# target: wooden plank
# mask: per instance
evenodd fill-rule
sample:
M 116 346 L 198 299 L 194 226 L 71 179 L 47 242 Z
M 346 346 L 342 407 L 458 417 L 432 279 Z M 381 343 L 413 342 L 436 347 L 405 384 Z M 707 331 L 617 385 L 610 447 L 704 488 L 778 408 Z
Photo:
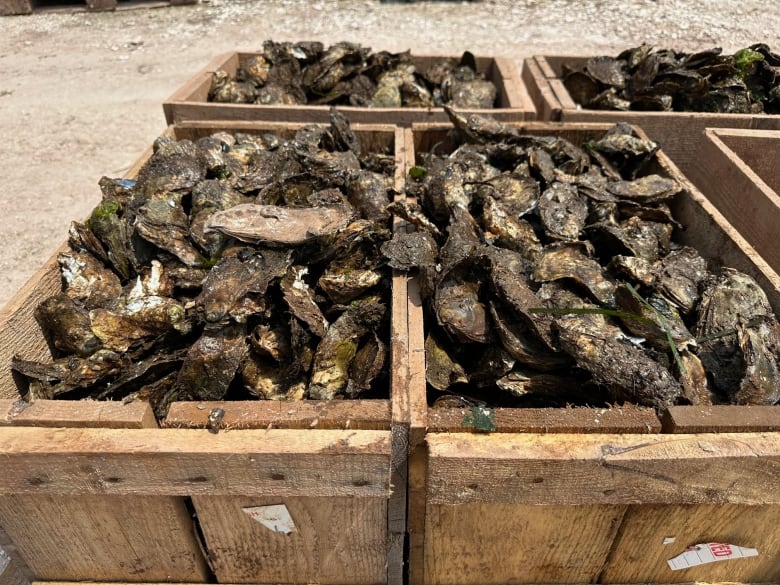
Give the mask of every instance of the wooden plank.
M 409 470 L 408 493 L 408 521 L 407 526 L 409 541 L 408 564 L 409 585 L 423 585 L 425 581 L 424 565 L 425 561 L 425 539 L 426 501 L 427 449 L 423 444 L 410 453 L 408 466 Z
M 30 0 L 0 0 L 0 16 L 30 14 L 32 11 L 32 6 Z
M 425 547 L 425 585 L 505 583 L 594 582 L 605 561 L 626 506 L 532 506 L 485 503 L 462 506 L 430 505 L 427 512 Z
M 34 310 L 41 302 L 50 296 L 59 292 L 61 286 L 56 252 L 42 267 L 12 298 L 0 311 L 0 385 L 0 399 L 19 399 L 19 390 L 23 388 L 21 379 L 16 378 L 10 367 L 12 357 L 17 354 L 26 359 L 46 360 L 51 358 L 51 354 L 41 331 L 34 318 Z
M 0 496 L 0 519 L 36 578 L 93 580 L 98 578 L 120 580 L 133 579 L 207 581 L 209 574 L 193 529 L 193 523 L 182 498 L 167 496 L 146 496 L 34 494 L 18 494 Z M 21 410 L 12 420 L 12 424 L 34 427 L 88 427 L 96 425 L 118 429 L 157 429 L 157 424 L 150 406 L 145 403 L 70 402 L 41 400 Z M 99 476 L 98 467 L 80 469 Z
M 746 131 L 732 131 L 728 133 L 719 129 L 705 129 L 700 154 L 690 165 L 690 178 L 716 207 L 775 270 L 780 270 L 780 242 L 777 237 L 777 226 L 780 221 L 780 195 L 765 182 L 765 178 L 780 186 L 780 176 L 770 159 L 780 145 L 780 133 L 761 132 L 762 136 L 746 143 L 735 140 L 735 132 L 750 132 Z M 724 141 L 729 141 L 741 150 L 739 155 Z M 744 160 L 741 155 L 746 156 L 754 166 Z M 767 140 L 767 135 L 773 136 L 771 140 Z
M 639 434 L 660 432 L 661 424 L 653 409 L 627 405 L 623 407 L 609 408 L 499 408 L 491 409 L 496 432 L 519 433 L 631 433 Z M 428 432 L 479 432 L 472 424 L 464 423 L 471 415 L 471 410 L 466 408 L 430 408 L 428 412 Z
M 249 498 L 201 497 L 193 498 L 217 579 L 224 583 L 309 583 L 365 585 L 385 583 L 387 578 L 386 558 L 387 534 L 386 529 L 387 501 L 382 499 L 341 497 L 319 498 Z M 295 531 L 289 534 L 273 531 L 250 517 L 243 509 L 281 504 L 285 506 L 295 524 Z
M 391 404 L 389 400 L 358 400 L 310 401 L 306 400 L 293 403 L 280 401 L 228 401 L 176 402 L 172 404 L 166 417 L 161 424 L 164 428 L 178 428 L 201 429 L 208 428 L 208 417 L 213 408 L 222 408 L 225 413 L 221 423 L 221 430 L 253 429 L 319 429 L 390 430 Z
M 662 417 L 663 433 L 700 433 L 723 432 L 735 433 L 740 432 L 757 432 L 780 431 L 780 409 L 775 406 L 750 406 L 711 405 L 707 406 L 679 406 L 669 407 Z
M 16 426 L 103 428 L 156 428 L 157 424 L 153 411 L 148 403 L 139 401 L 125 404 L 118 402 L 39 400 L 22 409 L 12 418 L 11 423 Z
M 202 556 L 192 533 L 192 522 L 179 498 L 166 497 L 43 494 L 0 497 L 0 520 L 29 566 L 36 578 L 52 580 L 165 580 L 169 579 L 205 582 L 208 575 Z
M 748 506 L 729 504 L 711 505 L 646 505 L 629 507 L 609 561 L 598 583 L 665 583 L 682 580 L 779 582 L 780 578 L 780 531 L 776 530 L 780 519 L 780 506 Z M 709 542 L 719 542 L 758 549 L 758 557 L 743 558 L 707 564 L 679 571 L 672 571 L 666 561 L 680 554 L 688 547 Z
M 32 580 L 32 574 L 29 568 L 20 557 L 16 548 L 3 528 L 0 525 L 0 585 L 29 585 Z
M 560 104 L 539 65 L 535 58 L 528 58 L 523 61 L 522 78 L 525 86 L 535 107 L 538 121 L 554 121 L 560 118 Z
M 708 130 L 707 134 L 715 136 L 753 171 L 757 174 L 765 184 L 776 193 L 780 192 L 780 173 L 777 166 L 777 147 L 780 134 L 775 130 L 749 130 L 722 128 Z
M 780 435 L 773 433 L 740 433 L 673 435 L 612 435 L 518 434 L 498 433 L 489 435 L 432 433 L 426 438 L 430 451 L 427 492 L 429 504 L 506 503 L 559 505 L 658 503 L 681 504 L 733 503 L 761 505 L 780 503 L 780 490 L 775 489 L 780 477 Z
M 11 494 L 212 495 L 256 495 L 303 496 L 352 495 L 358 497 L 387 497 L 389 493 L 390 431 L 289 430 L 249 430 L 214 434 L 205 430 L 175 429 L 64 429 L 0 427 L 0 456 L 4 471 L 0 476 L 0 494 Z
M 210 103 L 206 101 L 213 71 L 221 69 L 233 76 L 240 65 L 255 53 L 227 53 L 216 58 L 172 94 L 162 105 L 169 124 L 191 120 L 283 120 L 288 122 L 317 123 L 328 123 L 330 106 L 304 105 L 300 106 Z M 470 110 L 466 112 L 492 116 L 497 119 L 509 120 L 536 119 L 534 105 L 524 90 L 517 91 L 519 84 L 511 82 L 519 79 L 514 63 L 508 59 L 498 60 L 492 57 L 477 57 L 477 69 L 498 86 L 498 102 L 496 108 Z M 443 122 L 449 119 L 442 108 L 372 108 L 348 106 L 339 106 L 339 110 L 353 123 L 375 123 L 379 122 L 408 126 L 415 122 Z M 446 57 L 413 55 L 412 60 L 418 68 L 424 69 L 435 61 Z
M 739 583 L 731 581 L 727 582 L 705 582 L 701 581 L 693 582 L 690 581 L 686 582 L 678 582 L 667 584 L 668 585 L 777 585 L 774 583 Z M 55 585 L 55 582 L 41 581 L 35 581 L 30 585 Z M 116 583 L 112 583 L 96 581 L 89 584 L 92 585 L 119 585 Z M 72 582 L 62 581 L 60 582 L 56 582 L 56 585 L 82 585 Z M 557 582 L 552 584 L 548 583 L 537 585 L 566 585 L 573 585 Z M 146 583 L 138 583 L 135 585 L 160 585 L 162 584 Z M 576 585 L 590 585 L 585 583 L 575 584 Z M 622 584 L 625 585 L 637 585 L 635 584 Z M 181 584 L 184 585 L 190 585 L 188 584 Z

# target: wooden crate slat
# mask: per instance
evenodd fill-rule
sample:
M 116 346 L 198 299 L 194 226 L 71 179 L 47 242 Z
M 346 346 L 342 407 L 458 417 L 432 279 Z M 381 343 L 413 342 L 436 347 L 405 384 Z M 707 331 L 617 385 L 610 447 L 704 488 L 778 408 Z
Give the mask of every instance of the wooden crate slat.
M 11 424 L 18 426 L 101 428 L 131 428 L 136 429 L 157 427 L 157 423 L 150 405 L 146 402 L 138 401 L 125 404 L 120 402 L 38 400 L 20 409 L 18 401 L 14 403 L 18 413 L 11 418 Z
M 426 556 L 425 583 L 432 585 L 504 583 L 594 582 L 604 563 L 626 506 L 531 506 L 489 503 L 461 506 L 429 505 L 426 524 L 425 552 Z
M 188 581 L 207 582 L 208 574 L 205 563 L 192 531 L 192 522 L 180 498 L 169 496 L 162 497 L 47 494 L 0 496 L 0 520 L 37 579 L 91 580 L 95 579 L 124 580 L 132 578 L 155 580 L 175 579 Z
M 709 406 L 674 406 L 669 408 L 662 418 L 664 433 L 689 433 L 736 432 L 755 432 L 780 431 L 780 409 L 776 406 L 744 406 L 736 409 L 737 417 L 733 406 L 725 405 L 713 405 Z
M 193 120 L 283 120 L 287 122 L 328 122 L 330 106 L 306 105 L 295 106 L 216 103 L 207 101 L 213 71 L 220 69 L 233 76 L 241 64 L 255 53 L 232 52 L 215 57 L 199 72 L 174 92 L 162 105 L 169 124 Z M 506 120 L 531 120 L 537 118 L 534 106 L 525 88 L 521 87 L 522 80 L 512 59 L 496 57 L 476 57 L 477 69 L 497 85 L 497 108 L 467 111 Z M 405 126 L 418 122 L 443 122 L 449 119 L 442 108 L 375 108 L 348 106 L 336 106 L 353 123 L 374 123 L 381 122 Z M 412 59 L 417 67 L 424 69 L 437 60 L 445 57 L 413 55 Z
M 330 498 L 222 497 L 200 496 L 193 498 L 217 580 L 224 583 L 299 583 L 377 584 L 387 582 L 387 535 L 386 530 L 387 500 L 375 498 L 334 497 Z M 275 532 L 250 517 L 243 509 L 282 504 L 294 521 L 295 531 L 289 534 Z
M 166 417 L 162 422 L 164 428 L 179 428 L 202 429 L 208 428 L 208 418 L 211 411 L 216 408 L 220 408 L 226 412 L 219 427 L 224 430 L 255 429 L 341 429 L 364 430 L 390 430 L 391 406 L 389 400 L 363 400 L 359 401 L 345 400 L 333 401 L 301 401 L 293 403 L 281 401 L 224 401 L 176 402 L 172 404 Z
M 615 408 L 499 408 L 491 409 L 496 432 L 521 433 L 657 433 L 661 431 L 661 424 L 653 409 L 631 406 Z M 428 432 L 480 432 L 467 422 L 472 410 L 465 408 L 430 408 L 428 412 Z
M 0 496 L 0 521 L 35 578 L 90 580 L 103 578 L 117 580 L 135 578 L 207 581 L 209 573 L 194 532 L 193 523 L 182 498 L 170 496 L 79 494 L 22 493 Z M 149 405 L 141 402 L 129 404 L 87 401 L 75 403 L 41 400 L 21 410 L 16 408 L 11 424 L 29 427 L 76 427 L 69 431 L 78 433 L 78 429 L 98 425 L 115 429 L 142 429 L 155 433 L 157 423 Z M 99 467 L 81 466 L 80 472 L 93 475 L 92 481 L 101 481 Z M 55 469 L 64 463 L 59 461 L 50 468 Z
M 777 169 L 776 155 L 780 141 L 780 132 L 708 128 L 704 132 L 700 153 L 692 162 L 689 173 L 691 179 L 734 226 L 752 245 L 775 270 L 780 270 L 780 247 L 777 236 L 777 227 L 780 220 L 780 197 L 776 190 L 780 185 L 780 173 Z
M 749 506 L 729 504 L 709 505 L 654 505 L 630 506 L 623 521 L 609 561 L 605 567 L 599 582 L 604 584 L 645 582 L 664 583 L 683 578 L 691 580 L 773 582 L 780 580 L 780 532 L 776 529 L 780 518 L 780 506 Z M 717 542 L 758 549 L 758 557 L 740 558 L 706 564 L 678 571 L 672 571 L 666 561 L 684 552 L 688 546 Z
M 780 503 L 780 491 L 774 488 L 780 478 L 780 435 L 769 433 L 722 433 L 683 435 L 552 435 L 499 433 L 488 435 L 437 433 L 426 438 L 430 452 L 428 479 L 428 502 L 436 504 L 503 503 L 584 505 L 589 504 L 683 504 L 740 503 L 757 505 Z
M 367 497 L 387 497 L 389 493 L 390 433 L 386 431 L 250 430 L 214 434 L 205 430 L 175 429 L 57 429 L 22 427 L 0 428 L 0 457 L 3 461 L 5 473 L 0 476 L 0 494 L 30 494 L 197 495 L 234 495 L 325 496 L 348 495 Z

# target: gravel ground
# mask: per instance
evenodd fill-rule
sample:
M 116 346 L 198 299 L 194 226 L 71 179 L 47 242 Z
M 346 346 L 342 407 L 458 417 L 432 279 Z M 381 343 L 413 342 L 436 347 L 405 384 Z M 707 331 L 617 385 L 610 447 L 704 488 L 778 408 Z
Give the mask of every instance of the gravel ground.
M 165 127 L 161 102 L 219 52 L 258 49 L 264 40 L 319 40 L 327 44 L 347 39 L 378 49 L 454 55 L 468 49 L 479 55 L 512 57 L 520 67 L 523 58 L 536 54 L 612 54 L 642 42 L 689 51 L 719 45 L 729 52 L 759 41 L 778 49 L 780 14 L 768 0 L 656 0 L 489 0 L 468 3 L 446 2 L 384 3 L 372 0 L 267 0 L 259 1 L 217 1 L 187 6 L 125 10 L 109 13 L 70 13 L 65 9 L 26 16 L 0 17 L 0 243 L 0 308 L 65 240 L 70 220 L 85 218 L 101 196 L 96 183 L 102 175 L 120 176 Z

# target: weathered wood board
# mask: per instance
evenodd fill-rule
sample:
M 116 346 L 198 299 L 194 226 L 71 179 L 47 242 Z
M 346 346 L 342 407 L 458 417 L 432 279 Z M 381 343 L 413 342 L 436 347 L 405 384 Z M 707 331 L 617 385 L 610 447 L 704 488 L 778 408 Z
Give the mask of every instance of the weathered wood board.
M 780 131 L 746 130 L 727 128 L 707 128 L 704 132 L 699 151 L 691 163 L 689 171 L 690 178 L 729 221 L 764 258 L 774 270 L 780 270 L 780 241 L 777 236 L 780 219 L 780 168 L 778 164 L 780 148 Z
M 233 76 L 242 64 L 256 53 L 230 52 L 216 57 L 203 69 L 172 94 L 162 105 L 169 124 L 195 120 L 255 120 L 297 122 L 328 122 L 330 106 L 306 105 L 293 106 L 217 103 L 207 102 L 213 71 L 222 70 Z M 513 61 L 502 57 L 476 57 L 478 71 L 497 86 L 498 90 L 496 107 L 488 110 L 471 110 L 470 112 L 516 121 L 536 119 L 536 112 Z M 374 108 L 350 106 L 336 106 L 353 123 L 379 123 L 401 125 L 408 125 L 414 122 L 443 122 L 448 120 L 443 108 Z M 430 56 L 412 56 L 416 67 L 423 70 L 444 57 Z

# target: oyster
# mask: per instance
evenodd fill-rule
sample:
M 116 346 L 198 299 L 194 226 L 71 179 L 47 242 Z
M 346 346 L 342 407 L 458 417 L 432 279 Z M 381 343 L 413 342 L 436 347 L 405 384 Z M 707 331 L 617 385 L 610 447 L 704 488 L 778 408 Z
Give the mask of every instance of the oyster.
M 251 243 L 261 243 L 275 245 L 299 245 L 319 236 L 330 235 L 347 226 L 352 217 L 352 210 L 344 206 L 291 208 L 267 205 L 241 204 L 213 214 L 206 225 L 206 231 L 218 231 L 226 235 Z
M 311 378 L 307 391 L 309 398 L 321 400 L 331 399 L 346 391 L 350 369 L 356 356 L 360 340 L 380 325 L 385 316 L 386 307 L 375 298 L 366 298 L 354 302 L 347 307 L 346 311 L 333 322 L 320 342 L 314 355 Z
M 274 104 L 327 104 L 397 108 L 404 107 L 427 108 L 449 104 L 459 108 L 479 109 L 494 108 L 499 88 L 478 71 L 475 57 L 467 51 L 459 61 L 441 58 L 424 71 L 418 70 L 409 51 L 394 54 L 383 51 L 375 52 L 356 43 L 338 42 L 325 49 L 319 42 L 282 43 L 266 41 L 261 52 L 243 60 L 233 77 L 223 70 L 213 72 L 208 101 L 220 102 Z
M 627 50 L 616 56 L 601 56 L 588 59 L 582 68 L 565 67 L 563 82 L 576 102 L 586 108 L 625 110 L 702 111 L 728 113 L 777 112 L 777 105 L 772 98 L 772 92 L 777 86 L 776 75 L 765 75 L 773 55 L 766 45 L 757 44 L 725 56 L 719 47 L 692 54 L 668 49 L 655 49 L 646 45 Z
M 41 303 L 36 313 L 56 359 L 49 364 L 16 359 L 13 366 L 29 380 L 29 397 L 85 397 L 115 400 L 149 400 L 160 418 L 174 400 L 215 400 L 245 398 L 248 393 L 267 399 L 298 400 L 310 392 L 318 397 L 386 395 L 389 377 L 385 376 L 389 330 L 385 312 L 389 290 L 389 269 L 381 254 L 382 245 L 390 240 L 389 215 L 384 208 L 395 162 L 385 150 L 364 149 L 344 118 L 333 113 L 331 127 L 310 125 L 300 128 L 291 140 L 270 134 L 215 134 L 192 141 L 156 140 L 153 155 L 142 168 L 137 181 L 101 179 L 103 199 L 86 225 L 72 224 L 69 234 L 70 249 L 59 255 L 63 292 Z M 307 53 L 304 48 L 286 44 L 272 47 L 268 62 L 254 61 L 252 75 L 280 86 L 293 54 Z M 248 208 L 270 226 L 245 227 L 247 243 L 239 240 L 227 225 L 215 230 L 220 219 Z M 343 349 L 354 343 L 354 355 L 347 356 Z
M 718 275 L 709 277 L 702 295 L 695 332 L 699 343 L 699 356 L 709 375 L 714 388 L 722 395 L 745 404 L 771 404 L 777 401 L 777 386 L 772 380 L 776 380 L 778 336 L 780 328 L 765 294 L 752 277 L 731 269 L 723 269 Z

